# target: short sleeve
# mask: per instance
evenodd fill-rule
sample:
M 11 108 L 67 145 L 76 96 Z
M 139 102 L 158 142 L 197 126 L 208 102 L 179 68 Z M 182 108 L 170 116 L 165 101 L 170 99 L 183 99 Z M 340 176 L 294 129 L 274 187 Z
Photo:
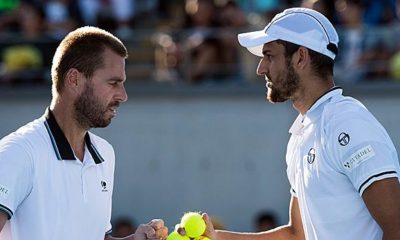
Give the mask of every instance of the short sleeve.
M 396 150 L 393 144 L 385 130 L 377 120 L 370 114 L 370 113 L 366 112 L 349 112 L 333 119 L 329 125 L 327 132 L 327 154 L 330 156 L 334 166 L 338 171 L 346 175 L 361 196 L 365 189 L 374 182 L 383 179 L 393 177 L 398 177 L 399 171 L 399 164 Z
M 16 143 L 3 139 L 0 143 L 0 211 L 7 213 L 9 220 L 20 204 L 29 194 L 32 188 L 33 167 L 30 155 L 25 149 Z

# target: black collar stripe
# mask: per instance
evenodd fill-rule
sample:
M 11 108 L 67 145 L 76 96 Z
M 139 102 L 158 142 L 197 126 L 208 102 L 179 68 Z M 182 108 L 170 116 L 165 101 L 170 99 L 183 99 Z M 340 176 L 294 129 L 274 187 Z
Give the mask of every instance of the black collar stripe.
M 46 121 L 49 126 L 49 135 L 54 137 L 57 149 L 60 154 L 61 159 L 59 160 L 76 160 L 75 156 L 71 147 L 69 143 L 61 129 L 56 121 L 55 117 L 49 109 L 47 109 L 46 112 Z
M 54 150 L 57 156 L 58 161 L 59 160 L 62 160 L 60 153 L 58 150 L 56 143 L 56 142 L 53 135 L 52 134 L 49 126 L 47 122 L 48 121 L 44 122 L 46 128 L 50 137 L 51 142 Z
M 89 134 L 87 133 L 85 137 L 85 139 L 86 145 L 94 160 L 96 164 L 98 164 L 104 162 L 104 160 L 91 141 L 90 138 Z
M 75 155 L 69 143 L 61 129 L 56 121 L 56 119 L 48 107 L 45 113 L 45 125 L 51 140 L 55 152 L 59 160 L 76 160 Z M 85 138 L 85 142 L 88 149 L 90 153 L 96 164 L 102 163 L 104 160 L 94 146 L 90 140 L 89 133 L 86 133 Z

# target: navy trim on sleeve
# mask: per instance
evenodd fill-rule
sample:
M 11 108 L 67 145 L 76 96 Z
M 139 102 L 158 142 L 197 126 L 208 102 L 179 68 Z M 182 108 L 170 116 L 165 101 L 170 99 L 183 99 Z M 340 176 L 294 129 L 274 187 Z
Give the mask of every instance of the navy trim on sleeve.
M 4 212 L 7 216 L 8 218 L 8 220 L 12 217 L 13 213 L 9 208 L 1 204 L 0 205 L 0 211 Z
M 361 188 L 362 190 L 363 186 L 369 182 L 374 178 L 379 177 L 383 175 L 390 174 L 396 174 L 396 171 L 386 171 L 388 172 L 384 172 L 377 174 L 376 174 L 370 177 L 365 181 L 361 184 L 358 190 L 359 193 L 361 193 Z
M 112 231 L 112 229 L 108 230 L 105 234 L 105 236 L 107 236 L 111 235 Z

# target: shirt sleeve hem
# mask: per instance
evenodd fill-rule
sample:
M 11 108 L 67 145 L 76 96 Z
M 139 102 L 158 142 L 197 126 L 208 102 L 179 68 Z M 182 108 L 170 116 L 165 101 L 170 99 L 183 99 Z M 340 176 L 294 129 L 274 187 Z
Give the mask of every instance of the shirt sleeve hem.
M 105 236 L 107 236 L 111 235 L 112 231 L 112 229 L 108 230 L 105 234 Z
M 297 195 L 296 191 L 292 188 L 290 188 L 290 192 L 292 196 L 297 197 Z
M 360 196 L 362 196 L 364 191 L 373 183 L 377 181 L 382 180 L 388 178 L 392 178 L 394 177 L 399 178 L 399 176 L 397 172 L 395 171 L 385 171 L 383 172 L 377 173 L 373 175 L 368 178 L 362 183 L 358 189 Z
M 7 207 L 1 204 L 0 205 L 0 211 L 5 213 L 7 216 L 8 220 L 10 220 L 13 215 L 13 211 Z

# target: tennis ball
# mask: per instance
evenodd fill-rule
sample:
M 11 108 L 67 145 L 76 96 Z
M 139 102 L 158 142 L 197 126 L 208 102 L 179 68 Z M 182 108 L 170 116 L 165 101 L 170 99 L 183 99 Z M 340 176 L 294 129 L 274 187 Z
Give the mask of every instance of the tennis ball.
M 174 231 L 175 232 L 170 233 L 167 238 L 167 240 L 190 240 L 189 237 L 180 235 L 178 232 Z
M 202 217 L 199 213 L 195 212 L 187 212 L 189 213 L 185 213 L 181 220 L 181 227 L 185 228 L 186 234 L 187 236 L 191 238 L 196 238 L 202 235 L 206 229 L 206 225 Z
M 197 240 L 212 240 L 210 238 L 202 236 L 199 237 L 194 239 Z

